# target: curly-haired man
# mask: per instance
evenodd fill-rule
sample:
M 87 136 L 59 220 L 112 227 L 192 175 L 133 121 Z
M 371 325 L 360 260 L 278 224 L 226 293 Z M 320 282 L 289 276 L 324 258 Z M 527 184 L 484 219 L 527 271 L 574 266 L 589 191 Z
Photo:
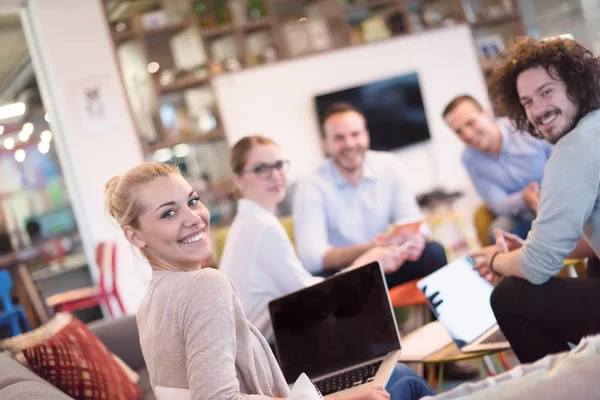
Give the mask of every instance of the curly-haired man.
M 498 243 L 472 254 L 480 273 L 492 281 L 498 275 L 504 277 L 493 293 L 491 303 L 500 326 L 521 361 L 532 362 L 548 354 L 569 350 L 570 345 L 578 343 L 582 337 L 600 332 L 600 279 L 563 279 L 555 277 L 562 268 L 565 258 L 596 257 L 600 252 L 600 60 L 593 56 L 591 52 L 573 40 L 557 39 L 541 41 L 528 38 L 516 42 L 509 50 L 506 63 L 494 71 L 492 78 L 492 96 L 518 128 L 544 138 L 556 146 L 547 164 L 541 186 L 541 199 L 537 217 L 525 242 L 520 242 L 498 233 Z

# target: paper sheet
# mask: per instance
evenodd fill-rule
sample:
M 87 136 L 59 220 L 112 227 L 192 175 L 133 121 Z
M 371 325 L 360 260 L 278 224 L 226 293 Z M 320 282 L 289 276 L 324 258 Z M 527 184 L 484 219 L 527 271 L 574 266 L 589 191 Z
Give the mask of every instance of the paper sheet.
M 452 343 L 452 339 L 442 324 L 438 321 L 434 321 L 419 329 L 418 333 L 412 335 L 407 339 L 402 341 L 402 352 L 400 357 L 400 361 L 420 361 L 451 343 Z

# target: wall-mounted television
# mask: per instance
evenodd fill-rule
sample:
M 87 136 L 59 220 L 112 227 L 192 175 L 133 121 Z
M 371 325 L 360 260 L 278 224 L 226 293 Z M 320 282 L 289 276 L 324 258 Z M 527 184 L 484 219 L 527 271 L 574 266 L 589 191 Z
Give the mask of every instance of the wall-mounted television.
M 316 96 L 315 100 L 320 126 L 325 110 L 331 105 L 338 102 L 350 103 L 365 114 L 371 138 L 371 149 L 390 151 L 431 139 L 419 82 L 419 77 L 417 73 L 408 74 Z

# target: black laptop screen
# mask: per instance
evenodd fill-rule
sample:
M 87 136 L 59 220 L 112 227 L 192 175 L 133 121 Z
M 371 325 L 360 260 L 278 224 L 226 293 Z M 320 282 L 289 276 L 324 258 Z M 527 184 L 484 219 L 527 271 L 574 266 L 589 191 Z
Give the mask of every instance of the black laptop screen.
M 387 289 L 378 264 L 370 265 L 336 275 L 320 283 L 273 301 L 269 304 L 275 336 L 276 348 L 280 364 L 287 381 L 291 383 L 303 372 L 312 378 L 360 363 L 386 354 L 400 348 L 397 330 L 387 294 Z

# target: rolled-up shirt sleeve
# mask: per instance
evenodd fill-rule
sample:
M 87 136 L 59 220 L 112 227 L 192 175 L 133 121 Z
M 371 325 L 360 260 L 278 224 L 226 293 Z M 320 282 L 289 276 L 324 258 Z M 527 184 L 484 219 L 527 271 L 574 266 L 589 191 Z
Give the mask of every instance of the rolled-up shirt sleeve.
M 328 239 L 326 213 L 324 201 L 323 197 L 318 188 L 318 184 L 311 179 L 307 179 L 298 183 L 298 187 L 295 191 L 293 206 L 294 231 L 297 251 L 300 259 L 305 267 L 310 273 L 314 274 L 323 270 L 323 259 L 330 246 Z
M 596 152 L 590 150 L 598 147 L 587 142 L 599 138 L 579 137 L 583 135 L 578 132 L 572 132 L 562 139 L 555 148 L 552 156 L 546 165 L 541 190 L 541 201 L 537 217 L 521 251 L 520 260 L 520 269 L 527 280 L 534 284 L 542 284 L 558 273 L 563 266 L 564 260 L 582 237 L 584 223 L 588 220 L 597 200 L 600 181 L 600 158 Z

